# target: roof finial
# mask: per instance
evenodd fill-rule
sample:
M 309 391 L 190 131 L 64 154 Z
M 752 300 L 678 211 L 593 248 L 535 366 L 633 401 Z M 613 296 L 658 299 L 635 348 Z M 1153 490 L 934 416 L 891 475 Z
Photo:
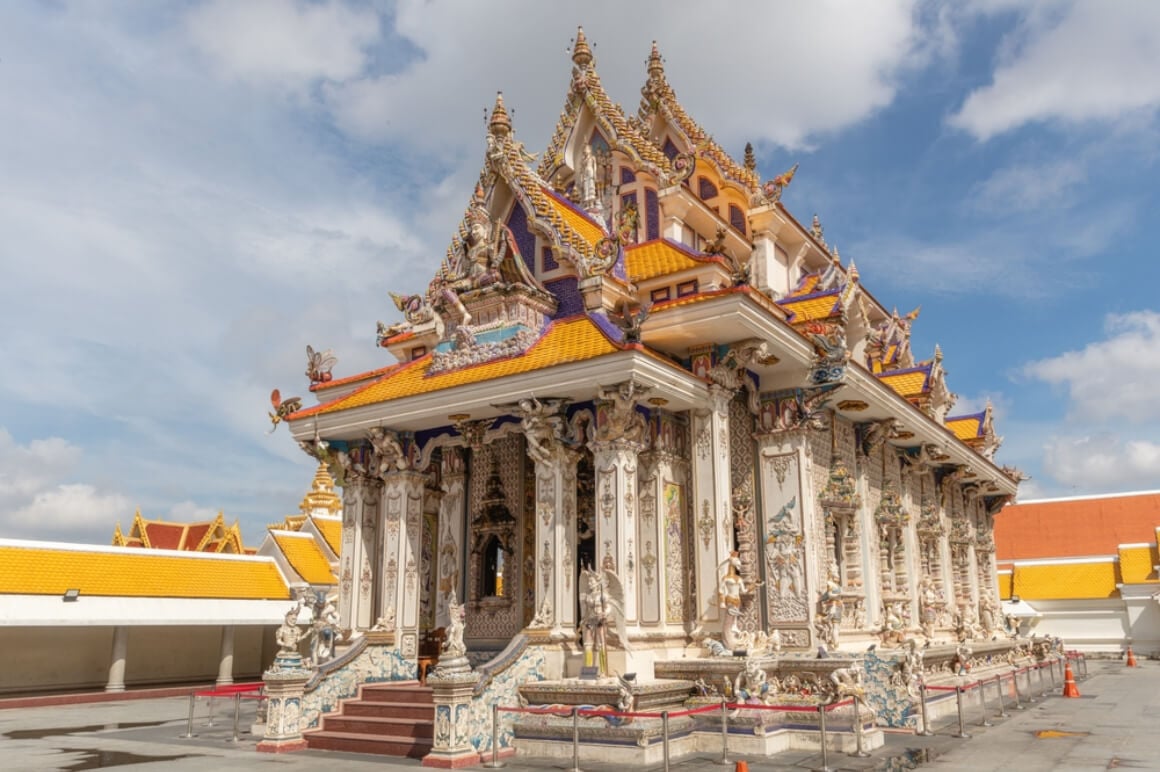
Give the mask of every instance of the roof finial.
M 662 78 L 664 74 L 664 69 L 663 60 L 659 52 L 658 43 L 654 40 L 652 43 L 651 50 L 647 64 L 647 70 L 650 78 Z
M 811 235 L 824 246 L 826 243 L 824 237 L 824 230 L 819 218 L 818 214 L 814 213 L 811 226 Z
M 934 359 L 936 363 L 940 363 L 943 359 L 943 354 L 940 347 L 936 342 L 934 353 Z
M 582 27 L 578 27 L 577 34 L 573 45 L 572 54 L 572 60 L 577 67 L 584 68 L 588 67 L 591 63 L 593 58 Z
M 510 133 L 512 127 L 511 122 L 503 102 L 502 91 L 498 91 L 489 122 L 489 130 L 492 135 L 501 138 Z
M 744 149 L 744 167 L 751 172 L 756 172 L 756 162 L 755 153 L 751 142 L 747 142 Z

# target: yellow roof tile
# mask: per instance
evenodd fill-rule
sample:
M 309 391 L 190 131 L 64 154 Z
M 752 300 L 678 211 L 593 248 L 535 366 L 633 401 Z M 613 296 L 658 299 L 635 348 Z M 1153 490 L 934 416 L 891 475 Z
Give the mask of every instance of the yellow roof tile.
M 978 415 L 973 415 L 946 421 L 945 425 L 959 440 L 964 440 L 974 439 L 978 437 L 980 426 L 982 422 Z
M 272 537 L 294 570 L 305 581 L 311 584 L 336 584 L 337 580 L 327 559 L 312 537 L 308 535 L 296 535 L 274 532 Z
M 334 554 L 338 555 L 341 551 L 341 520 L 337 519 L 313 517 L 312 522 Z
M 1026 566 L 1016 565 L 1014 569 L 1013 593 L 1025 600 L 1068 599 L 1092 599 L 1113 597 L 1116 592 L 1116 576 L 1115 563 L 1111 561 L 1098 562 L 1084 562 Z
M 551 207 L 564 221 L 568 225 L 583 238 L 589 245 L 594 246 L 606 236 L 602 228 L 590 219 L 559 199 L 552 193 L 544 188 L 545 197 Z
M 239 599 L 289 599 L 290 594 L 284 579 L 272 560 L 249 558 L 179 554 L 147 550 L 65 548 L 45 545 L 23 546 L 0 545 L 0 594 L 62 595 L 67 589 L 79 589 L 82 596 L 105 596 Z
M 674 245 L 664 240 L 657 240 L 629 248 L 625 255 L 626 271 L 630 281 L 638 282 L 703 266 L 708 260 L 696 260 Z
M 1157 581 L 1153 566 L 1155 562 L 1153 558 L 1154 553 L 1152 547 L 1146 546 L 1120 547 L 1118 550 L 1120 562 L 1120 569 L 1122 581 L 1126 583 L 1137 583 Z
M 292 416 L 293 420 L 318 413 L 330 413 L 389 401 L 397 399 L 529 372 L 551 366 L 586 360 L 613 353 L 619 350 L 586 316 L 553 323 L 541 339 L 522 355 L 431 375 L 426 375 L 432 358 L 428 355 L 376 382 L 335 401 L 301 411 Z
M 921 394 L 927 375 L 926 371 L 919 370 L 881 376 L 880 381 L 892 389 L 901 396 L 907 397 Z
M 1013 573 L 999 573 L 997 577 L 1000 598 L 1005 600 L 1010 599 L 1012 595 Z
M 836 293 L 799 300 L 788 300 L 779 304 L 789 313 L 795 314 L 790 321 L 795 324 L 801 322 L 827 318 L 833 314 L 839 303 L 839 297 Z

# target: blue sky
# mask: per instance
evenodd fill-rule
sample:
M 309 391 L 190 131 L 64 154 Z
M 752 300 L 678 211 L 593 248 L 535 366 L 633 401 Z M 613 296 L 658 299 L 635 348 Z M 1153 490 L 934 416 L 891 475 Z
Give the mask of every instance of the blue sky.
M 534 152 L 543 148 L 566 94 L 570 63 L 565 51 L 578 23 L 585 25 L 607 91 L 634 112 L 650 40 L 658 39 L 671 83 L 688 110 L 732 153 L 751 140 L 766 178 L 801 162 L 784 202 L 805 223 L 817 211 L 829 242 L 857 263 L 865 285 L 882 303 L 905 311 L 922 304 L 912 344 L 921 358 L 941 344 L 958 414 L 994 401 L 1005 442 L 997 458 L 1031 473 L 1022 498 L 1160 487 L 1160 404 L 1152 395 L 1160 374 L 1157 159 L 1160 154 L 1160 5 L 1153 2 L 733 2 L 710 18 L 703 2 L 565 4 L 530 2 L 219 0 L 166 4 L 110 3 L 0 3 L 0 347 L 9 363 L 0 374 L 0 536 L 103 542 L 140 507 L 146 516 L 186 519 L 224 511 L 255 542 L 263 526 L 295 511 L 313 466 L 283 431 L 266 435 L 269 389 L 304 395 L 305 345 L 336 350 L 339 376 L 386 364 L 390 355 L 374 347 L 375 321 L 398 318 L 387 291 L 418 291 L 434 270 L 469 197 L 483 153 L 483 112 L 502 88 L 520 139 Z

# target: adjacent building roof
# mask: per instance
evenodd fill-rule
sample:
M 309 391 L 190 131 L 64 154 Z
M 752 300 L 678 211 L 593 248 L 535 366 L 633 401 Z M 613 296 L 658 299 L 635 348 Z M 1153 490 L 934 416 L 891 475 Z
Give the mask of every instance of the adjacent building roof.
M 994 533 L 997 560 L 1003 561 L 1045 558 L 1115 555 L 1121 544 L 1153 544 L 1156 540 L 1156 530 L 1160 523 L 1160 490 L 1112 495 L 1032 501 L 1006 506 L 995 522 Z
M 118 523 L 115 528 L 112 542 L 113 546 L 230 554 L 246 554 L 238 524 L 226 525 L 221 512 L 213 520 L 183 523 L 160 520 L 145 520 L 137 509 L 128 535 L 122 532 Z
M 277 545 L 294 571 L 306 582 L 312 585 L 331 585 L 338 583 L 328 560 L 311 535 L 306 533 L 272 530 L 269 536 Z
M 287 599 L 291 597 L 286 581 L 271 558 L 239 555 L 215 555 L 41 542 L 0 540 L 0 594 L 62 595 L 69 590 L 79 590 L 82 596 L 104 596 L 170 598 Z

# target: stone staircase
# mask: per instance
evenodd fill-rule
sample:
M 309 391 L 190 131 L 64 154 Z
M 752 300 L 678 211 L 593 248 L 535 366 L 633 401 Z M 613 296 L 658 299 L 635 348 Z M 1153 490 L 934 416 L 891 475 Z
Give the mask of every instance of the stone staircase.
M 387 684 L 368 684 L 363 686 L 359 698 L 345 701 L 339 713 L 324 716 L 319 729 L 304 734 L 309 748 L 415 758 L 426 756 L 432 746 L 434 723 L 434 706 L 432 690 L 414 681 Z

